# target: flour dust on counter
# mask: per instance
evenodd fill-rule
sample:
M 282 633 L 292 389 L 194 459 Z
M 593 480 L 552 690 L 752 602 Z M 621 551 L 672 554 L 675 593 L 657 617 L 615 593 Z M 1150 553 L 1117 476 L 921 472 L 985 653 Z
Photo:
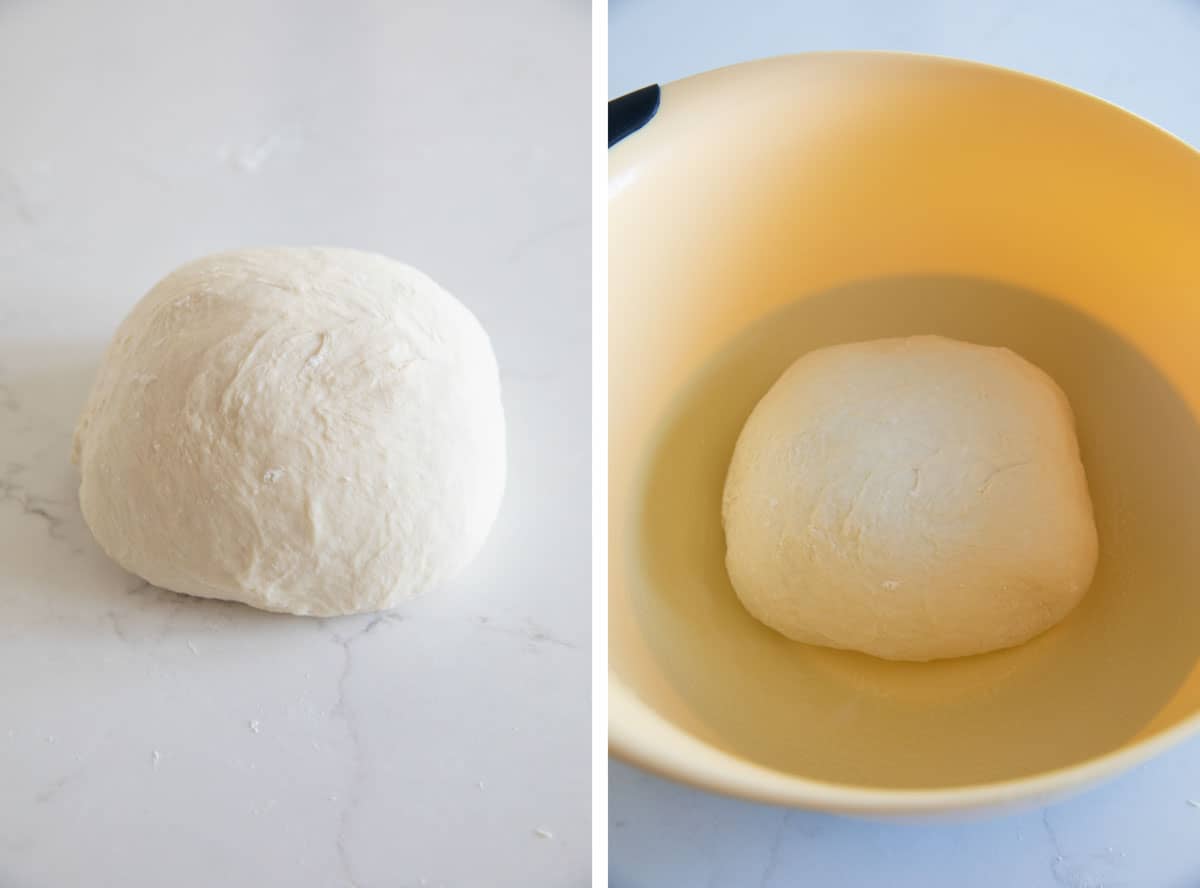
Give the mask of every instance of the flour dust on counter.
M 0 6 L 0 372 L 0 888 L 106 885 L 185 888 L 379 888 L 559 888 L 587 885 L 590 871 L 590 9 L 560 1 L 290 4 L 275 0 L 216 0 L 203 4 L 41 2 Z M 131 511 L 98 536 L 118 555 L 133 542 L 117 526 L 185 548 L 163 559 L 199 560 L 197 540 L 222 545 L 220 558 L 199 564 L 195 576 L 227 593 L 215 562 L 277 584 L 259 603 L 285 605 L 285 573 L 311 534 L 325 553 L 344 552 L 334 540 L 383 523 L 405 454 L 434 444 L 427 425 L 384 429 L 387 400 L 463 408 L 457 385 L 491 406 L 473 441 L 429 452 L 430 462 L 468 457 L 463 470 L 432 477 L 458 505 L 440 513 L 415 498 L 392 515 L 441 519 L 441 546 L 416 568 L 429 592 L 403 600 L 384 551 L 352 604 L 304 617 L 164 589 L 170 579 L 142 564 L 113 562 L 84 520 L 71 441 L 115 330 L 169 270 L 249 245 L 350 247 L 407 262 L 448 296 L 413 305 L 417 274 L 348 268 L 332 260 L 313 276 L 267 268 L 254 284 L 240 262 L 196 283 L 190 303 L 160 306 L 190 324 L 157 369 L 124 362 L 107 446 L 92 422 L 82 437 L 85 471 L 120 467 L 85 494 L 89 520 L 109 506 Z M 220 450 L 193 439 L 190 468 L 177 445 L 204 432 L 273 442 L 236 475 L 208 474 Z M 208 362 L 207 380 L 175 389 L 180 401 L 209 399 L 194 429 L 163 388 L 176 361 Z M 260 521 L 230 521 L 222 479 L 254 494 Z M 387 286 L 395 316 L 412 309 L 406 336 L 392 335 L 372 282 Z M 288 317 L 322 315 L 312 329 L 261 320 L 272 299 Z M 294 590 L 337 571 L 296 557 Z M 227 323 L 220 287 L 238 280 L 234 307 L 255 329 Z M 335 433 L 341 420 L 358 421 L 351 440 Z M 363 386 L 325 385 L 339 375 Z
M 372 884 L 372 876 L 395 866 L 379 849 L 394 846 L 397 823 L 411 836 L 432 816 L 456 832 L 482 837 L 511 873 L 530 873 L 533 884 L 565 884 L 536 874 L 570 874 L 586 851 L 586 834 L 571 816 L 574 788 L 565 774 L 551 786 L 536 777 L 568 742 L 586 759 L 586 717 L 558 740 L 541 701 L 555 698 L 556 719 L 567 719 L 588 661 L 587 639 L 559 617 L 497 596 L 486 581 L 406 603 L 402 611 L 306 620 L 260 611 L 238 603 L 178 595 L 125 572 L 104 555 L 91 537 L 75 498 L 76 475 L 69 462 L 73 426 L 102 353 L 98 342 L 47 341 L 4 349 L 0 378 L 0 467 L 0 672 L 31 677 L 0 689 L 0 750 L 9 805 L 0 810 L 0 834 L 13 844 L 0 846 L 0 884 L 24 884 L 27 874 L 50 874 L 49 884 L 78 884 L 84 862 L 105 859 L 121 822 L 138 821 L 138 847 L 173 849 L 172 857 L 187 857 L 178 828 L 222 842 L 200 874 L 242 865 L 243 836 L 263 845 L 269 862 L 250 868 L 266 880 L 280 867 L 295 876 L 288 884 Z M 469 867 L 429 839 L 413 850 L 415 864 L 432 885 L 471 884 Z M 175 865 L 158 853 L 146 852 L 123 885 L 170 883 Z M 56 847 L 68 840 L 74 850 L 22 864 L 20 847 Z M 97 826 L 89 813 L 97 803 L 124 813 L 111 827 Z M 502 551 L 484 551 L 484 577 L 510 560 Z M 455 728 L 469 711 L 471 730 L 466 736 Z M 525 456 L 517 464 L 522 477 L 533 462 Z M 142 808 L 171 816 L 140 818 Z

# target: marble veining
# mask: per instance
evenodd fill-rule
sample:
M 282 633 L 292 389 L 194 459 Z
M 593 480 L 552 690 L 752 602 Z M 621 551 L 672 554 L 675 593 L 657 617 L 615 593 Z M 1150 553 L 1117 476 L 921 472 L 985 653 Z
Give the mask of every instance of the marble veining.
M 1176 750 L 1090 793 L 1053 805 L 999 816 L 906 822 L 875 822 L 798 810 L 785 810 L 712 795 L 661 780 L 616 762 L 610 766 L 610 875 L 613 888 L 670 888 L 699 885 L 721 888 L 749 885 L 771 888 L 795 885 L 887 885 L 933 888 L 973 885 L 1001 888 L 1018 885 L 1034 888 L 1187 888 L 1200 883 L 1200 812 L 1187 803 L 1187 792 L 1200 784 L 1200 769 L 1195 766 L 1200 743 Z
M 337 697 L 330 716 L 342 720 L 351 745 L 350 766 L 350 779 L 342 797 L 336 840 L 337 853 L 345 878 L 355 888 L 360 884 L 355 876 L 351 853 L 347 845 L 351 821 L 359 800 L 361 784 L 367 779 L 366 765 L 362 751 L 362 743 L 354 714 L 347 701 L 348 685 L 353 669 L 353 649 L 355 642 L 377 628 L 404 619 L 396 614 L 378 614 L 368 617 L 358 618 L 362 625 L 349 635 L 341 635 L 327 626 L 332 621 L 322 620 L 323 627 L 342 652 L 343 662 L 337 682 Z
M 894 888 L 1193 888 L 1200 885 L 1200 809 L 1187 801 L 1200 801 L 1200 741 L 1191 741 L 1102 787 L 1056 805 L 996 818 L 957 818 L 929 823 L 876 823 L 801 811 L 791 812 L 713 796 L 662 781 L 616 763 L 610 769 L 610 867 L 613 888 L 691 888 L 695 886 L 887 886 Z M 1148 0 L 1135 5 L 1068 0 L 1056 3 L 925 0 L 897 4 L 879 0 L 842 4 L 806 2 L 759 4 L 752 17 L 736 4 L 697 4 L 679 0 L 613 1 L 609 8 L 609 97 L 749 59 L 788 53 L 874 48 L 967 58 L 1021 70 L 1091 92 L 1143 116 L 1194 146 L 1200 144 L 1200 117 L 1195 110 L 1195 46 L 1200 37 L 1200 3 Z
M 20 672 L 21 660 L 8 643 L 19 637 L 24 659 L 41 652 L 46 660 L 90 658 L 124 662 L 124 677 L 169 686 L 190 671 L 193 692 L 206 665 L 225 655 L 254 656 L 256 629 L 293 640 L 298 657 L 314 646 L 334 651 L 274 688 L 305 701 L 322 683 L 316 669 L 325 664 L 326 701 L 272 720 L 250 708 L 238 723 L 249 739 L 225 739 L 246 760 L 249 773 L 267 764 L 258 752 L 244 749 L 281 729 L 293 731 L 291 749 L 336 751 L 324 781 L 334 788 L 317 800 L 330 806 L 327 858 L 343 884 L 358 888 L 380 883 L 377 863 L 359 866 L 359 849 L 379 841 L 382 824 L 360 806 L 379 781 L 376 757 L 387 752 L 383 737 L 403 750 L 403 726 L 371 718 L 374 666 L 360 663 L 360 647 L 371 640 L 401 648 L 424 629 L 421 616 L 451 623 L 463 643 L 487 641 L 495 654 L 573 659 L 578 676 L 586 676 L 587 647 L 533 614 L 496 617 L 456 607 L 439 617 L 437 599 L 415 603 L 414 611 L 317 620 L 259 613 L 238 604 L 188 598 L 158 588 L 117 568 L 95 547 L 79 512 L 68 455 L 73 419 L 87 390 L 81 386 L 63 398 L 26 406 L 36 387 L 26 388 L 18 368 L 6 365 L 0 372 L 3 396 L 0 413 L 0 533 L 8 540 L 7 573 L 0 573 L 0 665 L 9 676 Z M 41 700 L 29 699 L 17 710 L 0 706 L 0 749 L 21 739 L 20 749 L 7 759 L 29 773 L 28 804 L 51 812 L 82 803 L 93 793 L 88 781 L 98 768 L 110 768 L 114 735 L 139 745 L 129 778 L 144 785 L 180 767 L 187 755 L 129 727 L 140 716 L 135 698 L 121 714 L 124 730 L 111 724 L 89 737 L 75 737 L 76 717 L 53 703 L 60 726 L 43 728 L 37 721 Z M 5 849 L 37 847 L 37 834 L 11 822 L 0 845 L 0 878 L 5 874 Z M 254 816 L 282 817 L 281 804 L 266 797 L 248 805 Z M 513 842 L 522 832 L 552 841 L 555 833 L 540 827 L 541 818 L 531 818 L 522 831 L 513 827 Z M 484 779 L 470 781 L 471 792 L 482 794 Z M 59 687 L 63 703 L 69 703 L 70 687 Z M 14 566 L 33 572 L 34 576 L 12 575 Z M 557 663 L 546 661 L 536 668 L 555 669 Z M 243 681 L 232 672 L 224 680 Z
M 586 885 L 590 868 L 590 365 L 589 12 L 585 5 L 528 0 L 499 12 L 471 0 L 426 6 L 358 2 L 306 10 L 268 0 L 183 7 L 124 0 L 100 6 L 50 0 L 0 5 L 0 97 L 8 137 L 0 141 L 0 888 L 263 886 L 382 888 Z M 82 519 L 69 453 L 74 426 L 109 336 L 136 299 L 171 268 L 197 255 L 238 245 L 341 244 L 383 252 L 422 268 L 472 308 L 494 340 L 509 423 L 509 486 L 496 528 L 474 565 L 457 581 L 389 613 L 323 620 L 264 613 L 237 604 L 181 597 L 122 571 L 98 549 Z

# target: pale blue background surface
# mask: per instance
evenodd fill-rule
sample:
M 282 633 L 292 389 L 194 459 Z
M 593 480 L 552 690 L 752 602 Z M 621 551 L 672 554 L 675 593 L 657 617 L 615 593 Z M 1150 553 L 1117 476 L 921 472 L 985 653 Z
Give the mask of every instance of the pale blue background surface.
M 610 768 L 610 876 L 615 888 L 724 888 L 730 886 L 969 888 L 1200 888 L 1200 808 L 1188 803 L 1200 800 L 1200 741 L 1193 741 L 1100 788 L 1047 809 L 966 823 L 878 824 L 775 808 L 722 798 L 672 784 L 615 763 Z M 822 49 L 894 49 L 963 57 L 1024 70 L 1091 92 L 1129 109 L 1196 145 L 1200 145 L 1200 0 L 1154 0 L 1150 2 L 952 2 L 948 0 L 744 3 L 685 0 L 610 0 L 610 96 L 728 64 L 777 54 Z

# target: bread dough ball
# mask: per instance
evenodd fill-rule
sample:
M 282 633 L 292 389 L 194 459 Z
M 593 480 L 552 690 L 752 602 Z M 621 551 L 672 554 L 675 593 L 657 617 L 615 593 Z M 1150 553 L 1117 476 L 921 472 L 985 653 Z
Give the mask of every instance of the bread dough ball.
M 930 335 L 827 347 L 804 355 L 786 371 L 754 409 L 739 437 L 726 481 L 723 508 L 729 577 L 743 605 L 758 619 L 791 639 L 893 659 L 919 661 L 975 654 L 1020 644 L 1061 621 L 1081 599 L 1092 579 L 1097 559 L 1097 536 L 1071 408 L 1062 390 L 1041 370 L 1010 351 Z
M 189 595 L 234 600 L 267 610 L 326 616 L 384 609 L 453 577 L 477 553 L 496 517 L 505 481 L 505 435 L 497 365 L 487 335 L 470 311 L 422 273 L 385 257 L 346 249 L 277 248 L 232 251 L 189 262 L 157 284 L 122 323 L 107 353 L 75 434 L 74 460 L 81 471 L 80 500 L 84 517 L 99 544 L 119 565 L 156 585 Z

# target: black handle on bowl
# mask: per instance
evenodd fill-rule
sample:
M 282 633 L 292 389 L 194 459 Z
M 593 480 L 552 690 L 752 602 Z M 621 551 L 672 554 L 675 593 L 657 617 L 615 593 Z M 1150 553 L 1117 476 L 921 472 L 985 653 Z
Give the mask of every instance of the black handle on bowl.
M 623 139 L 641 128 L 652 119 L 660 106 L 661 96 L 660 88 L 656 83 L 612 100 L 608 104 L 608 147 L 611 148 Z

